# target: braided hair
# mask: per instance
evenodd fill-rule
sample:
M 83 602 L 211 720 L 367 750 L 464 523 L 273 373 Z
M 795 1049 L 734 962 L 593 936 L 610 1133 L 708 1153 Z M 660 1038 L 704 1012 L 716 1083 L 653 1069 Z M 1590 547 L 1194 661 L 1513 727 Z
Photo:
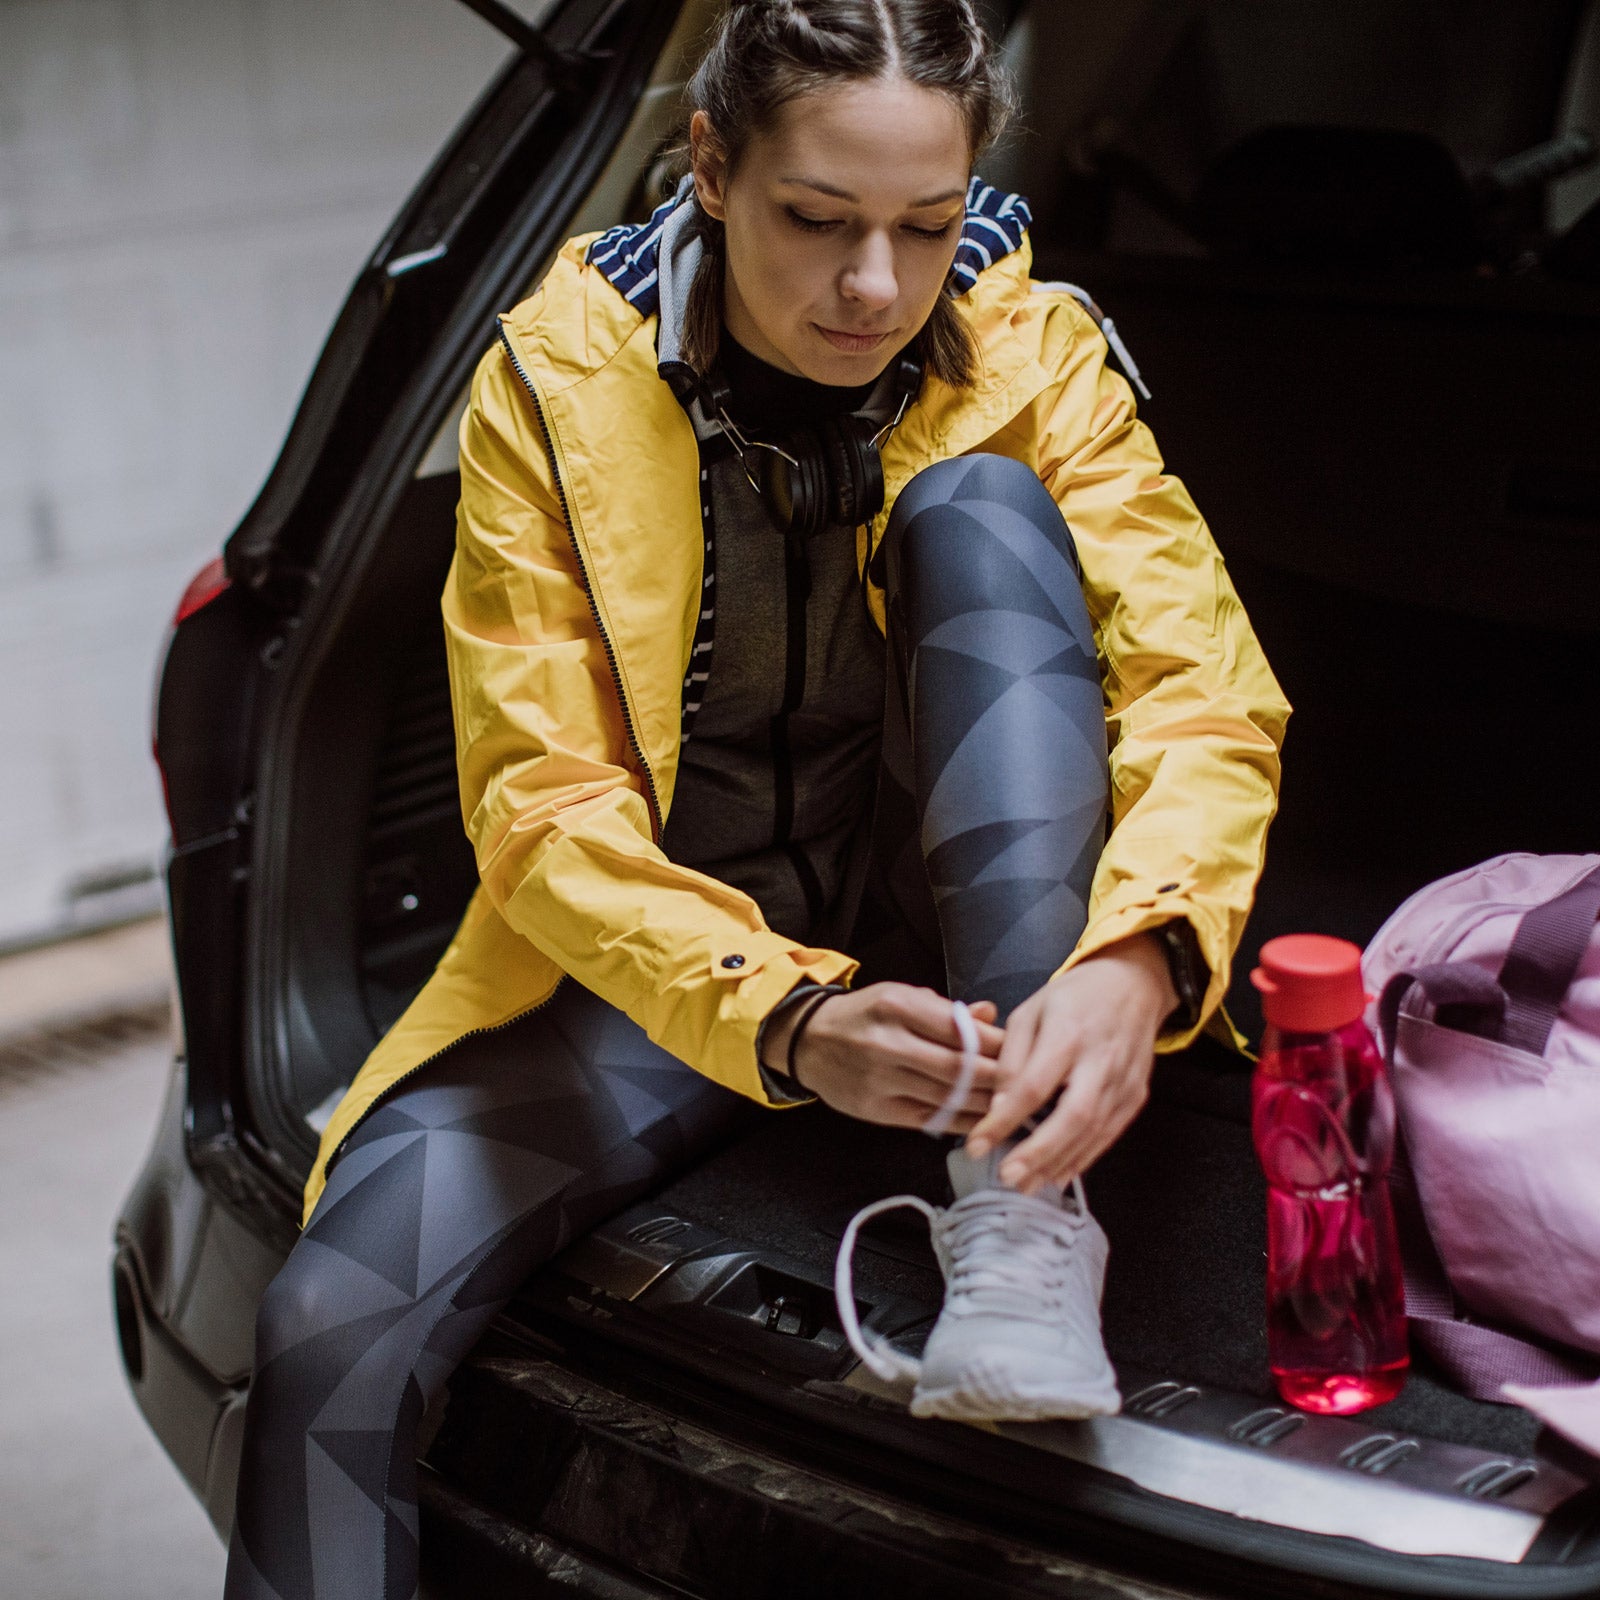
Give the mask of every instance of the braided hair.
M 784 105 L 801 96 L 851 80 L 897 77 L 950 96 L 962 115 L 974 164 L 1001 133 L 1015 106 L 1014 91 L 969 0 L 732 0 L 714 26 L 698 67 L 686 88 L 686 117 L 704 110 L 731 171 L 752 135 L 769 130 Z M 697 222 L 706 248 L 686 305 L 683 356 L 701 374 L 711 368 L 720 339 L 726 266 L 724 226 L 697 206 Z M 975 339 L 953 303 L 954 283 L 948 281 L 918 337 L 926 370 L 956 388 L 973 383 L 981 357 Z M 688 156 L 687 139 L 674 152 L 681 158 Z

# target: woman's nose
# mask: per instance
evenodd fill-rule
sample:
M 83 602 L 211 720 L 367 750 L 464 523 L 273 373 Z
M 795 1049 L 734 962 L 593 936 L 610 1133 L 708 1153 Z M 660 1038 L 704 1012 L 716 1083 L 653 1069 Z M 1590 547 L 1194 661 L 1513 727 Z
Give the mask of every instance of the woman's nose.
M 880 309 L 893 304 L 898 292 L 892 245 L 883 235 L 872 235 L 865 240 L 843 275 L 841 289 L 846 297 L 871 308 Z

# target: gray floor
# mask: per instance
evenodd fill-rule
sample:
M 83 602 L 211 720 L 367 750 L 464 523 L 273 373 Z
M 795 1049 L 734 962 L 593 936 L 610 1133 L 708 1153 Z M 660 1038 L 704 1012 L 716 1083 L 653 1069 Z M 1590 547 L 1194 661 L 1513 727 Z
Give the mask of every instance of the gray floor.
M 207 1520 L 139 1416 L 123 1380 L 113 1337 L 108 1280 L 109 1234 L 115 1211 L 138 1166 L 154 1123 L 171 1051 L 165 1039 L 149 1035 L 49 1069 L 0 1077 L 0 1386 L 0 1595 L 12 1600 L 213 1600 L 221 1594 L 224 1554 Z

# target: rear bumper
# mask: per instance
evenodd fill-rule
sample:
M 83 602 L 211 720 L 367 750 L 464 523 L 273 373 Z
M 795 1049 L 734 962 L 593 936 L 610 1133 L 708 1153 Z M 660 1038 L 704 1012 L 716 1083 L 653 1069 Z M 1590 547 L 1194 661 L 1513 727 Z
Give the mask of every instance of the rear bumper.
M 116 1250 L 112 1263 L 112 1288 L 118 1342 L 126 1376 L 139 1409 L 223 1539 L 230 1533 L 246 1390 L 219 1381 L 177 1340 L 154 1313 L 132 1250 L 125 1244 Z
M 419 1487 L 422 1539 L 422 1600 L 471 1595 L 478 1600 L 527 1600 L 530 1596 L 591 1597 L 595 1600 L 682 1600 L 683 1590 L 665 1588 L 632 1575 L 625 1575 L 585 1551 L 506 1521 L 436 1476 L 425 1473 Z
M 1073 1600 L 1197 1600 L 1216 1593 L 1123 1574 L 882 1493 L 734 1434 L 711 1428 L 493 1335 L 452 1380 L 450 1406 L 428 1453 L 423 1492 L 425 1562 L 437 1595 L 537 1594 L 555 1562 L 570 1558 L 578 1593 L 619 1596 L 692 1595 L 704 1600 L 762 1600 L 801 1596 L 870 1600 L 912 1594 L 920 1600 L 993 1600 L 1024 1595 Z

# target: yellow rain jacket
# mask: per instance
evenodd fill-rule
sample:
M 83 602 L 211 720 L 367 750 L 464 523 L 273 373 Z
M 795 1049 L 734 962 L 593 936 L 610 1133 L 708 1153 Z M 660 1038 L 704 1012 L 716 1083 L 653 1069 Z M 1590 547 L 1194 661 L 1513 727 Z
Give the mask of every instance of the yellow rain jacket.
M 856 965 L 845 953 L 803 946 L 769 930 L 753 900 L 707 875 L 671 863 L 658 847 L 680 756 L 680 694 L 699 606 L 703 551 L 696 441 L 690 421 L 657 369 L 656 314 L 641 315 L 585 257 L 592 233 L 569 240 L 535 292 L 501 321 L 501 338 L 479 363 L 461 430 L 457 550 L 443 596 L 463 810 L 482 881 L 433 976 L 368 1058 L 328 1125 L 304 1195 L 309 1218 L 332 1154 L 381 1095 L 465 1034 L 506 1024 L 549 999 L 565 973 L 623 1011 L 657 1043 L 713 1080 L 767 1105 L 754 1049 L 757 1029 L 772 1006 L 800 980 L 848 981 Z M 1094 881 L 1087 929 L 1062 970 L 1109 944 L 1179 916 L 1191 922 L 1210 975 L 1201 1021 L 1216 1012 L 1250 905 L 1276 800 L 1286 706 L 1202 517 L 1162 460 L 1094 321 L 1069 293 L 1033 289 L 1027 236 L 958 299 L 985 357 L 977 385 L 958 391 L 930 376 L 883 450 L 887 504 L 857 541 L 864 562 L 904 484 L 934 460 L 980 450 L 1027 462 L 1052 493 L 1076 539 L 1104 684 L 1114 824 Z M 1188 1044 L 1192 1029 L 1163 1038 L 1163 1050 Z M 872 613 L 883 626 L 883 593 L 871 589 Z

